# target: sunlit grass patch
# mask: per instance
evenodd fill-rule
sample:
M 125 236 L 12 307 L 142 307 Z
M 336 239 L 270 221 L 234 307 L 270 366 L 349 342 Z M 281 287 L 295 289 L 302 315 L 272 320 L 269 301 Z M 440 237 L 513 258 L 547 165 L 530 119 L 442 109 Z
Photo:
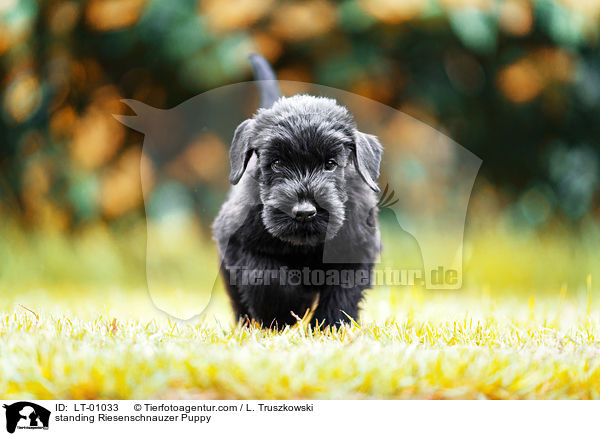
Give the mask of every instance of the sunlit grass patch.
M 137 292 L 113 290 L 104 294 L 104 305 L 99 303 L 101 296 L 72 295 L 62 299 L 52 292 L 39 291 L 14 297 L 14 301 L 4 304 L 0 316 L 0 397 L 5 398 L 331 398 L 597 398 L 600 394 L 600 320 L 594 303 L 588 311 L 586 294 L 575 297 L 562 294 L 525 298 L 505 296 L 496 300 L 491 293 L 461 291 L 447 294 L 413 290 L 372 290 L 361 321 L 340 329 L 313 330 L 304 322 L 280 332 L 232 324 L 224 295 L 219 294 L 210 310 L 198 322 L 176 323 L 154 311 L 143 290 Z

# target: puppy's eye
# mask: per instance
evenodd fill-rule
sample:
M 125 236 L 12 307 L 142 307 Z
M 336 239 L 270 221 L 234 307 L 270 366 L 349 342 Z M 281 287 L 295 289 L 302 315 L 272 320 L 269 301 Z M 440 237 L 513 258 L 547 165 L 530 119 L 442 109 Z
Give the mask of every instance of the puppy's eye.
M 325 170 L 328 171 L 333 171 L 337 166 L 337 162 L 333 159 L 329 159 L 325 165 Z
M 281 164 L 279 160 L 276 160 L 271 163 L 271 169 L 274 171 L 279 171 L 281 168 Z

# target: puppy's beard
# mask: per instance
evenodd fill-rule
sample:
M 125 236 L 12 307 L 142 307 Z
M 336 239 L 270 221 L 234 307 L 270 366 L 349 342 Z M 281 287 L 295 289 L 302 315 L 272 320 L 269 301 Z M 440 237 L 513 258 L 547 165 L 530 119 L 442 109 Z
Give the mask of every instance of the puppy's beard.
M 263 207 L 262 218 L 265 227 L 270 234 L 281 240 L 295 245 L 314 246 L 334 237 L 340 229 L 343 222 L 343 208 L 341 219 L 323 209 L 319 208 L 316 217 L 311 221 L 302 223 L 296 221 L 287 213 L 278 208 L 267 204 Z
M 262 216 L 263 223 L 270 234 L 283 241 L 296 245 L 313 246 L 335 237 L 345 221 L 345 202 L 347 198 L 345 192 L 336 188 L 334 184 L 315 175 L 308 183 L 300 179 L 289 179 L 272 186 L 261 185 L 260 198 L 263 205 Z M 311 198 L 317 209 L 317 213 L 313 220 L 305 222 L 297 222 L 292 216 L 292 209 L 302 198 Z

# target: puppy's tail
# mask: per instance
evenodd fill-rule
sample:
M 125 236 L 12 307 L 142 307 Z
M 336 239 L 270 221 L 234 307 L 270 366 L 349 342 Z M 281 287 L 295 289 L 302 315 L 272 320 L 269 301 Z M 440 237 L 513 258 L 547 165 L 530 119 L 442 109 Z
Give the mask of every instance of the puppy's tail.
M 248 56 L 252 66 L 255 80 L 258 81 L 257 85 L 259 89 L 260 99 L 260 108 L 270 108 L 282 95 L 278 84 L 276 75 L 268 61 L 262 56 L 258 54 L 252 54 Z

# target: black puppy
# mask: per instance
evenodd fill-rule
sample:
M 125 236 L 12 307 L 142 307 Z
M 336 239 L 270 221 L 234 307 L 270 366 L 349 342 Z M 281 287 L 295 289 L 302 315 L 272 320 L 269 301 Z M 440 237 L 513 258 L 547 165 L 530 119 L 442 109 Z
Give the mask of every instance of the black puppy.
M 380 247 L 377 223 L 377 184 L 382 148 L 376 137 L 359 132 L 350 113 L 331 99 L 302 95 L 279 98 L 273 103 L 278 94 L 276 82 L 262 82 L 262 107 L 253 117 L 241 123 L 236 129 L 230 150 L 232 188 L 213 225 L 214 235 L 220 251 L 222 275 L 237 319 L 256 320 L 266 327 L 282 327 L 296 322 L 296 316 L 303 316 L 309 308 L 313 308 L 313 322 L 322 325 L 337 325 L 351 318 L 356 319 L 363 292 L 369 286 L 373 265 Z M 274 79 L 274 75 L 263 58 L 255 56 L 252 60 L 259 78 Z

